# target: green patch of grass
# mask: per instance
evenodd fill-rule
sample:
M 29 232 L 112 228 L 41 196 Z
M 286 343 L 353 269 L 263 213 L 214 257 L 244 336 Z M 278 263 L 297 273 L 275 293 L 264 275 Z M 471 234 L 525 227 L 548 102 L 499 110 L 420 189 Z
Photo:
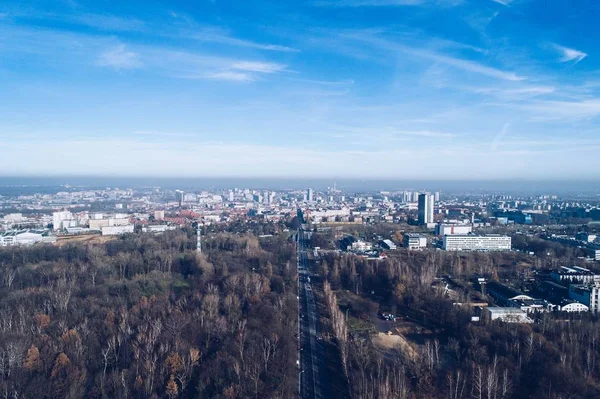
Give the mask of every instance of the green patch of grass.
M 347 321 L 351 332 L 356 333 L 367 333 L 371 334 L 376 332 L 376 330 L 372 323 L 363 320 L 355 317 L 349 316 L 348 321 Z

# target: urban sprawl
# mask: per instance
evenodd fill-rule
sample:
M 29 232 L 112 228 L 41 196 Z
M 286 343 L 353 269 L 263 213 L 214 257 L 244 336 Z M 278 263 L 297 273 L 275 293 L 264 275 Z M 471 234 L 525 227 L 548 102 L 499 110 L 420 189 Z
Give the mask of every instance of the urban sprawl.
M 397 251 L 453 251 L 458 254 L 510 252 L 520 254 L 517 263 L 527 266 L 513 278 L 498 278 L 492 275 L 470 276 L 468 280 L 459 275 L 438 275 L 432 289 L 441 289 L 460 306 L 466 292 L 475 323 L 482 317 L 510 322 L 531 323 L 538 312 L 597 312 L 600 308 L 600 210 L 594 198 L 562 198 L 553 194 L 522 197 L 498 194 L 458 195 L 410 190 L 388 191 L 369 193 L 347 193 L 334 187 L 319 191 L 311 189 L 274 191 L 237 188 L 211 191 L 107 188 L 99 190 L 81 189 L 65 186 L 53 194 L 0 196 L 0 246 L 61 245 L 72 241 L 105 240 L 128 234 L 154 233 L 159 234 L 169 230 L 192 228 L 198 233 L 198 250 L 202 250 L 200 236 L 219 226 L 237 224 L 242 228 L 262 224 L 293 233 L 289 222 L 294 219 L 307 230 L 327 234 L 336 245 L 332 248 L 314 247 L 313 259 L 317 259 L 328 251 L 343 252 L 375 262 L 387 258 Z M 556 264 L 556 252 L 569 251 L 574 264 Z M 360 228 L 366 226 L 386 226 L 386 234 L 371 234 Z

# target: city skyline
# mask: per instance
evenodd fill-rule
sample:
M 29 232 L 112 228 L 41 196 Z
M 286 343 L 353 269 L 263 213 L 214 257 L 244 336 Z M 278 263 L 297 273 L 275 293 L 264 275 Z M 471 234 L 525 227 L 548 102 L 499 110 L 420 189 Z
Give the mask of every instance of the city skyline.
M 114 4 L 80 1 L 60 1 L 50 4 L 9 0 L 0 5 L 0 79 L 4 84 L 0 96 L 0 170 L 3 175 L 215 176 L 302 177 L 449 179 L 596 179 L 600 104 L 595 20 L 600 16 L 598 6 L 590 0 L 576 4 L 530 0 L 367 0 L 233 3 L 216 0 L 195 3 L 169 2 Z

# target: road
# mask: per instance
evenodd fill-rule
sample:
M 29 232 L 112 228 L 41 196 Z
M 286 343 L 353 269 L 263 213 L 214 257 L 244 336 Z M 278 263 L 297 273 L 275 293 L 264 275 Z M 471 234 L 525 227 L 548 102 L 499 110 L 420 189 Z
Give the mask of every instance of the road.
M 319 338 L 319 319 L 317 306 L 308 268 L 309 264 L 306 251 L 306 232 L 298 230 L 297 252 L 299 295 L 299 330 L 300 366 L 299 393 L 301 399 L 314 399 L 329 398 L 330 390 L 327 381 L 327 364 L 322 343 Z

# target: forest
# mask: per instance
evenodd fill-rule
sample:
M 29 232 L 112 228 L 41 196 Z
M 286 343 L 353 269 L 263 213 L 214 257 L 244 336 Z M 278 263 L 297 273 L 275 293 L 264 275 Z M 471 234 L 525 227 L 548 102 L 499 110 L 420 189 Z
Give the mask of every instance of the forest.
M 41 245 L 0 249 L 0 398 L 291 398 L 297 390 L 296 357 L 297 303 L 294 280 L 296 271 L 294 245 L 285 235 L 260 239 L 251 234 L 234 234 L 222 231 L 204 238 L 202 255 L 195 252 L 196 239 L 191 228 L 158 235 L 132 234 L 101 244 L 71 244 L 64 246 Z
M 447 274 L 467 276 L 482 275 L 496 280 L 499 273 L 511 273 L 507 255 L 473 253 L 463 256 L 431 251 L 419 253 L 404 252 L 384 260 L 370 260 L 352 255 L 329 252 L 317 265 L 317 273 L 323 277 L 323 295 L 330 316 L 329 329 L 341 354 L 344 373 L 352 398 L 376 399 L 441 398 L 459 399 L 470 398 L 600 398 L 600 327 L 596 316 L 557 316 L 542 313 L 534 324 L 515 324 L 489 321 L 471 322 L 472 311 L 469 306 L 455 306 L 440 287 L 433 284 L 436 277 Z M 412 319 L 431 328 L 434 336 L 424 337 L 414 354 L 400 347 L 384 352 L 373 343 L 373 335 L 353 331 L 348 326 L 346 315 L 366 319 L 378 308 L 384 308 L 397 314 L 410 314 Z M 339 297 L 356 292 L 364 299 L 349 306 L 339 305 Z M 466 292 L 459 301 L 467 305 L 472 299 Z

